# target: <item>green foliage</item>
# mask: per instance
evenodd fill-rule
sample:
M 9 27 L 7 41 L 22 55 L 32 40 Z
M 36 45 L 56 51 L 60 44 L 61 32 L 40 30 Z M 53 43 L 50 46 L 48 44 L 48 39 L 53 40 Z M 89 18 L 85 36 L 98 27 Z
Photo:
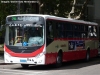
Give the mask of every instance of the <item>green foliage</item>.
M 0 32 L 0 37 L 4 37 L 5 32 L 5 28 L 3 28 Z
M 2 21 L 3 26 L 5 24 L 5 20 L 7 15 L 15 14 L 16 12 L 16 4 L 14 3 L 5 3 L 1 2 L 3 0 L 0 0 L 0 22 Z M 9 1 L 11 0 L 7 0 Z
M 73 3 L 74 0 L 34 0 L 34 1 L 39 1 L 39 6 L 37 8 L 36 5 L 33 4 L 25 3 L 24 4 L 20 4 L 20 12 L 21 14 L 25 14 L 25 13 L 33 13 L 33 14 L 38 12 L 35 11 L 39 9 L 40 14 L 56 15 L 55 16 L 59 16 L 59 17 L 67 17 L 72 8 Z M 6 21 L 6 18 L 9 15 L 17 14 L 18 3 L 1 3 L 1 1 L 6 1 L 6 0 L 0 0 L 0 25 L 5 25 L 6 22 L 5 21 Z M 73 14 L 78 15 L 81 9 L 81 7 L 75 7 L 75 13 Z M 5 33 L 5 28 L 2 29 L 2 31 L 0 31 L 0 38 L 1 36 L 4 36 L 4 33 Z M 84 1 L 89 1 L 89 0 L 76 0 L 76 2 L 79 2 L 77 4 L 80 2 L 81 4 L 84 3 Z M 27 7 L 28 9 L 31 9 L 27 12 Z M 7 1 L 13 1 L 13 0 L 7 0 Z M 29 0 L 25 0 L 25 1 L 29 1 Z M 24 1 L 24 0 L 21 0 L 21 1 Z M 30 0 L 30 1 L 33 1 L 33 0 Z M 17 1 L 17 0 L 14 1 Z M 33 6 L 32 6 L 33 5 Z M 38 8 L 39 7 L 39 8 Z
M 55 1 L 49 0 L 35 0 L 34 1 L 39 1 L 40 3 L 40 9 L 41 9 L 40 12 L 41 14 L 45 14 L 54 15 L 62 17 L 67 17 L 72 8 L 73 0 L 53 0 Z M 2 21 L 3 26 L 5 24 L 5 20 L 7 15 L 16 14 L 17 12 L 17 8 L 18 4 L 16 3 L 1 3 L 2 0 L 0 0 L 0 21 Z M 25 3 L 24 4 L 20 4 L 20 13 L 24 13 L 22 14 L 29 13 L 36 13 L 37 8 L 33 6 L 35 6 L 34 2 L 33 4 Z M 78 15 L 80 11 L 81 7 L 75 7 L 75 14 Z M 79 3 L 84 3 L 85 0 L 84 1 L 82 0 L 76 0 L 77 3 L 81 2 Z M 32 11 L 28 12 L 27 12 L 27 8 L 28 8 Z M 13 1 L 11 0 L 6 0 L 9 1 Z M 29 1 L 29 0 L 27 0 L 25 1 Z M 20 0 L 23 1 L 24 1 L 24 0 Z M 33 1 L 33 0 L 30 0 L 31 1 Z M 43 3 L 43 6 L 41 6 L 42 5 Z
M 62 17 L 68 17 L 68 15 L 72 9 L 73 4 L 74 0 L 53 0 L 55 1 L 49 0 L 37 0 L 40 1 L 40 9 L 41 9 L 40 12 L 41 14 L 45 14 L 54 15 Z M 84 14 L 85 11 L 88 11 L 85 9 L 86 10 L 81 9 L 84 8 L 82 7 L 87 8 L 86 6 L 81 7 L 83 6 L 75 6 L 75 11 L 73 17 L 75 16 L 75 17 L 79 16 L 80 12 L 83 11 L 82 14 Z M 87 2 L 90 2 L 90 0 L 76 0 L 76 4 L 83 4 L 84 6 L 84 2 L 86 2 L 85 5 L 87 5 Z M 85 15 L 82 15 L 80 16 L 80 20 L 81 18 L 81 16 L 83 16 Z M 44 6 L 41 7 L 42 4 Z M 94 2 L 92 2 L 92 3 L 93 3 Z M 92 0 L 91 0 L 91 1 L 92 1 Z
M 40 3 L 40 10 L 41 8 L 40 12 L 41 14 L 45 14 L 54 15 L 62 17 L 67 17 L 72 8 L 72 5 L 74 0 L 53 0 L 55 1 L 49 0 L 33 0 L 35 1 L 39 1 Z M 16 14 L 17 12 L 17 8 L 18 4 L 16 3 L 1 3 L 2 0 L 0 0 L 0 23 L 2 21 L 3 26 L 5 24 L 5 20 L 7 15 Z M 27 13 L 36 13 L 37 8 L 35 7 L 34 6 L 35 6 L 33 2 L 33 5 L 32 7 L 32 4 L 26 3 L 22 4 L 20 4 L 20 13 L 24 14 Z M 81 7 L 75 7 L 75 14 L 78 15 L 80 11 Z M 76 0 L 77 4 L 80 2 L 81 4 L 84 3 L 85 0 L 84 1 L 82 0 Z M 27 8 L 28 8 L 32 10 L 29 12 L 27 12 Z M 6 0 L 9 1 L 13 1 L 11 0 Z M 25 1 L 28 1 L 30 0 L 26 0 Z M 22 0 L 20 1 L 24 1 L 24 0 Z M 32 0 L 31 0 L 30 1 L 34 1 Z M 42 5 L 44 6 L 41 6 Z
M 4 26 L 6 22 L 5 23 L 6 19 L 6 16 L 13 14 L 14 14 L 18 11 L 16 11 L 17 8 L 15 3 L 5 3 L 1 2 L 2 1 L 4 0 L 0 0 L 0 22 L 0 26 L 3 25 Z M 3 27 L 3 28 L 0 32 L 0 38 L 2 36 L 3 37 L 5 33 L 5 27 Z M 9 1 L 11 0 L 7 0 Z
M 54 15 L 64 17 L 66 17 L 70 11 L 72 6 L 71 5 L 73 0 L 54 0 L 56 1 L 49 0 L 45 0 L 44 2 L 44 6 L 42 8 L 42 12 L 40 13 Z

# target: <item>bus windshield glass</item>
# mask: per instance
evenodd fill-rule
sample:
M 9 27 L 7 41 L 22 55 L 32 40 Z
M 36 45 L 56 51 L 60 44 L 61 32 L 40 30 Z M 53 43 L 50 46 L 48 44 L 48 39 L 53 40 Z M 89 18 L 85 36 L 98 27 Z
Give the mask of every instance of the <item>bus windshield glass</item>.
M 20 23 L 19 25 L 17 21 L 16 23 L 12 24 L 10 24 L 6 25 L 6 34 L 5 41 L 6 45 L 19 46 L 32 46 L 30 47 L 35 46 L 42 46 L 44 43 L 44 24 L 43 23 L 41 24 L 38 22 L 34 22 L 31 24 L 32 23 L 28 24 L 26 22 L 23 24 Z M 14 21 L 10 22 L 11 23 Z

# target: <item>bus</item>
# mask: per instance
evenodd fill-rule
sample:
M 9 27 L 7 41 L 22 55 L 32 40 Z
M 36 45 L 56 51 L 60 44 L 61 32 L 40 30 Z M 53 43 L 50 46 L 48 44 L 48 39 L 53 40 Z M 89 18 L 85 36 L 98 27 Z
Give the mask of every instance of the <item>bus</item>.
M 64 62 L 82 59 L 84 59 L 89 62 L 90 58 L 95 57 L 98 55 L 98 46 L 99 42 L 98 35 L 98 24 L 93 22 L 87 22 L 82 20 L 78 20 L 60 17 L 50 15 L 34 14 L 17 14 L 15 15 L 8 15 L 6 18 L 6 30 L 5 34 L 4 53 L 4 59 L 5 63 L 11 63 L 22 64 L 20 65 L 24 68 L 28 68 L 30 64 L 31 65 L 43 65 L 54 64 L 58 67 L 60 67 L 62 64 Z

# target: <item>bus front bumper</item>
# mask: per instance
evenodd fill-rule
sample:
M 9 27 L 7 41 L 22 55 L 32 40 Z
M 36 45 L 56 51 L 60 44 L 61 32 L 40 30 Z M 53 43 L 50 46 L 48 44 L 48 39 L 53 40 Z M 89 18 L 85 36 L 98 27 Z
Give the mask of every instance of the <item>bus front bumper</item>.
M 6 63 L 10 63 L 23 64 L 29 64 L 40 65 L 44 65 L 45 63 L 45 55 L 43 55 L 40 57 L 24 57 L 26 58 L 19 57 L 15 57 L 11 56 L 7 53 L 4 53 L 4 62 Z

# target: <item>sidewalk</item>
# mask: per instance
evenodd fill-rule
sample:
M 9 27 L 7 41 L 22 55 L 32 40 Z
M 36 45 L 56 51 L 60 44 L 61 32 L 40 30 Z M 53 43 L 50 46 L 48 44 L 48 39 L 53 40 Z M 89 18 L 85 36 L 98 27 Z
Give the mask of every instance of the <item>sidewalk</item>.
M 0 65 L 6 65 L 6 63 L 4 63 L 4 57 L 2 56 L 0 56 Z
M 0 47 L 0 65 L 11 65 L 8 63 L 9 64 L 5 63 L 4 62 L 4 53 L 3 48 Z
M 4 63 L 4 59 L 1 59 L 0 57 L 0 64 L 3 63 Z
M 3 47 L 0 46 L 0 65 L 13 65 L 10 63 L 4 63 L 4 52 Z
M 10 63 L 4 63 L 4 58 L 0 57 L 0 65 L 13 65 Z
M 4 52 L 3 47 L 0 47 L 0 56 L 3 56 L 4 54 Z

